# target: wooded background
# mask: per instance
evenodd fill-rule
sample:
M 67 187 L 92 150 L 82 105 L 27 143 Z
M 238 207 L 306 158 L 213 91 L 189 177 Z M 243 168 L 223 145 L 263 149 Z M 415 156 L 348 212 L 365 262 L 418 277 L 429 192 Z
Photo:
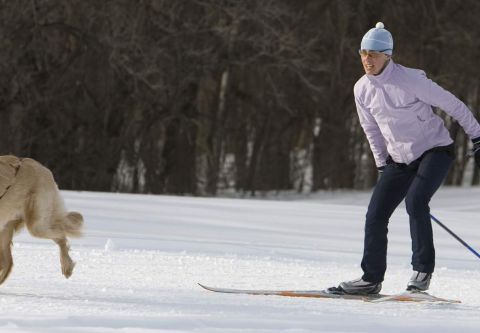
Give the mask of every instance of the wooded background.
M 394 58 L 397 63 L 425 70 L 428 76 L 463 100 L 479 118 L 480 0 L 417 1 L 359 0 L 344 1 L 294 0 L 16 0 L 0 1 L 0 153 L 33 157 L 52 169 L 61 189 L 208 195 L 227 190 L 242 193 L 277 190 L 313 191 L 323 189 L 367 189 L 375 183 L 377 174 L 365 136 L 358 123 L 353 97 L 353 85 L 363 74 L 358 52 L 362 36 L 380 20 L 394 37 Z M 469 142 L 458 124 L 438 111 L 445 119 L 457 146 L 457 157 L 446 184 L 479 183 L 478 171 L 465 174 L 465 165 L 472 165 L 465 157 Z

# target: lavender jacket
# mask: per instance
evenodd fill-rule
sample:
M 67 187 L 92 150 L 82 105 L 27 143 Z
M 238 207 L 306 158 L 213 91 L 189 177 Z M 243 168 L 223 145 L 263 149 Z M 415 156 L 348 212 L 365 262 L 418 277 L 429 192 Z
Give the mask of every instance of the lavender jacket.
M 361 125 L 366 135 L 373 153 L 377 167 L 381 167 L 386 164 L 386 160 L 389 154 L 395 162 L 408 164 L 418 158 L 426 151 L 434 147 L 448 145 L 453 142 L 443 120 L 433 112 L 432 106 L 438 107 L 457 120 L 471 139 L 480 137 L 480 125 L 463 102 L 428 78 L 423 71 L 398 65 L 391 60 L 380 75 L 365 75 L 357 81 L 354 87 L 355 102 Z

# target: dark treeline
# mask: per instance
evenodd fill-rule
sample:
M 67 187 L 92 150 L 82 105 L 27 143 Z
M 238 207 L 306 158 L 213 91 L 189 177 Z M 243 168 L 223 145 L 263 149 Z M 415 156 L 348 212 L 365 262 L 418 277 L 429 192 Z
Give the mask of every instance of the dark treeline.
M 311 190 L 345 188 L 363 189 L 372 186 L 377 176 L 370 150 L 358 122 L 352 92 L 353 85 L 362 74 L 358 50 L 363 34 L 381 20 L 395 39 L 394 59 L 403 65 L 424 69 L 430 77 L 462 99 L 479 116 L 480 2 L 475 0 L 373 1 L 267 0 L 17 0 L 0 2 L 0 153 L 34 157 L 53 170 L 60 187 L 64 189 L 212 195 L 226 189 L 249 193 L 268 190 Z M 478 183 L 478 173 L 465 173 L 468 160 L 464 157 L 469 143 L 458 123 L 445 117 L 457 145 L 457 160 L 447 180 L 447 184 Z

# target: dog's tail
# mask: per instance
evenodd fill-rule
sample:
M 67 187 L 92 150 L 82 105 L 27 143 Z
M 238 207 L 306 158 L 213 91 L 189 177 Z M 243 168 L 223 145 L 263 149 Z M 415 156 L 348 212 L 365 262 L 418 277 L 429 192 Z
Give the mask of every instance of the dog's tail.
M 82 234 L 81 230 L 83 226 L 83 221 L 84 223 L 83 217 L 80 213 L 76 212 L 68 212 L 65 219 L 65 225 L 64 223 L 66 234 L 69 236 L 74 237 L 78 237 L 82 236 Z

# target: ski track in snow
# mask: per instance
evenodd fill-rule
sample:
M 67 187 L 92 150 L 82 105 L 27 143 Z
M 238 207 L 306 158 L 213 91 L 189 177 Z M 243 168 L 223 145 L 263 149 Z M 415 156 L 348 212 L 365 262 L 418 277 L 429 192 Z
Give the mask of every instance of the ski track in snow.
M 14 268 L 9 278 L 0 288 L 0 332 L 214 332 L 390 332 L 478 332 L 480 328 L 479 260 L 438 226 L 434 226 L 437 255 L 437 266 L 430 292 L 436 296 L 463 300 L 461 304 L 369 303 L 358 301 L 219 294 L 206 291 L 197 286 L 197 281 L 212 286 L 251 289 L 322 289 L 359 276 L 363 237 L 363 220 L 369 196 L 369 192 L 340 192 L 315 194 L 294 200 L 290 197 L 265 200 L 201 198 L 62 191 L 69 209 L 82 212 L 86 221 L 84 238 L 71 240 L 71 256 L 77 263 L 73 276 L 67 281 L 61 274 L 57 245 L 50 241 L 33 238 L 25 231 L 15 237 L 13 246 Z M 442 188 L 432 202 L 432 213 L 478 250 L 480 246 L 479 209 L 480 188 Z M 403 208 L 399 207 L 391 220 L 389 228 L 389 263 L 382 293 L 395 293 L 403 290 L 411 274 L 408 220 Z

